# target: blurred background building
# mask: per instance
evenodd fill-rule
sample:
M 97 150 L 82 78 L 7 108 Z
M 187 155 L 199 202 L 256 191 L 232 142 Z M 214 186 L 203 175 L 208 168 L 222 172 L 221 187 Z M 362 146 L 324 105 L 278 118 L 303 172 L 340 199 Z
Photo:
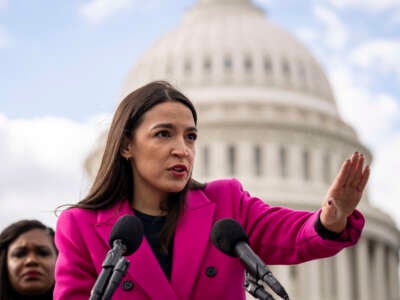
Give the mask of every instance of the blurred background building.
M 325 73 L 310 51 L 290 34 L 270 22 L 263 11 L 257 7 L 249 0 L 199 0 L 184 16 L 180 25 L 164 36 L 145 52 L 132 69 L 125 83 L 122 96 L 150 81 L 162 79 L 170 81 L 186 94 L 195 104 L 199 113 L 199 137 L 194 178 L 205 181 L 223 177 L 235 177 L 240 179 L 251 194 L 260 197 L 272 205 L 283 205 L 298 209 L 315 210 L 319 208 L 327 190 L 343 161 L 356 150 L 366 154 L 368 164 L 372 163 L 372 155 L 359 139 L 353 128 L 344 122 L 338 112 L 333 91 Z M 286 288 L 291 298 L 298 300 L 346 300 L 399 299 L 399 262 L 400 234 L 393 221 L 387 214 L 371 205 L 366 192 L 360 206 L 367 219 L 364 233 L 357 246 L 346 250 L 334 257 L 293 266 L 273 266 L 273 272 Z M 96 172 L 104 145 L 105 134 L 99 138 L 99 147 L 87 158 L 86 167 L 91 176 Z

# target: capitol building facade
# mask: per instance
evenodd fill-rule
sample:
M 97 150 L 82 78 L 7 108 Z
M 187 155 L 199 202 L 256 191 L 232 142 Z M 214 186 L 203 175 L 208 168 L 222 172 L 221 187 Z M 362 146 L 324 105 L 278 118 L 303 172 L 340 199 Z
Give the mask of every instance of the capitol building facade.
M 184 92 L 195 103 L 199 116 L 199 137 L 194 178 L 204 182 L 223 177 L 237 177 L 252 195 L 260 197 L 271 205 L 282 205 L 297 209 L 315 210 L 319 208 L 329 186 L 344 160 L 356 150 L 364 153 L 369 165 L 372 161 L 372 154 L 361 142 L 353 128 L 344 122 L 339 114 L 332 89 L 325 73 L 310 51 L 290 34 L 270 22 L 262 11 L 249 0 L 200 0 L 187 12 L 179 25 L 155 43 L 137 62 L 127 77 L 122 94 L 126 95 L 136 88 L 153 80 L 167 80 Z M 271 266 L 272 271 L 285 287 L 293 300 L 399 300 L 399 262 L 400 234 L 391 218 L 385 213 L 370 204 L 366 192 L 359 207 L 366 217 L 366 228 L 357 246 L 344 250 L 334 257 L 291 266 Z M 96 169 L 103 146 L 100 142 L 99 147 L 87 160 L 88 170 L 92 172 Z

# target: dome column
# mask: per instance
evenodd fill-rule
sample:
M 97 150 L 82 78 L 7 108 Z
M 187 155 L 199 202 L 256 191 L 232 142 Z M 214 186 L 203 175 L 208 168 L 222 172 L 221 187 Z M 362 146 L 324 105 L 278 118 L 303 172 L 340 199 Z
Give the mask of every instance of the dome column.
M 303 163 L 303 149 L 300 145 L 296 144 L 290 144 L 288 148 L 289 171 L 289 178 L 293 179 L 296 185 L 300 185 L 302 184 L 304 168 Z
M 320 261 L 318 260 L 314 260 L 306 263 L 306 271 L 307 285 L 308 287 L 306 293 L 308 297 L 309 300 L 320 300 L 322 299 L 321 294 L 321 282 L 320 265 Z
M 334 299 L 338 299 L 338 277 L 337 262 L 337 258 L 338 257 L 334 256 L 326 259 L 326 263 L 328 274 L 326 282 L 325 281 L 327 299 L 333 300 Z
M 385 281 L 386 275 L 384 263 L 384 257 L 385 253 L 384 250 L 384 246 L 380 240 L 375 243 L 375 248 L 373 253 L 373 257 L 372 262 L 373 260 L 372 275 L 373 277 L 371 286 L 373 286 L 374 295 L 374 299 L 387 299 L 386 288 L 385 289 L 386 284 Z
M 266 160 L 266 165 L 267 167 L 265 172 L 266 172 L 268 179 L 273 181 L 275 183 L 280 176 L 279 173 L 279 146 L 277 143 L 269 142 L 268 143 L 265 148 L 266 148 L 264 152 L 266 157 L 265 162 Z
M 330 177 L 332 182 L 334 178 L 335 178 L 339 171 L 341 167 L 344 162 L 344 160 L 341 154 L 334 150 L 331 152 L 332 158 L 331 168 L 331 172 Z
M 330 259 L 326 258 L 320 260 L 320 269 L 321 275 L 320 273 L 321 281 L 321 287 L 320 285 L 321 293 L 321 299 L 330 299 L 328 295 L 329 295 L 329 284 L 331 281 L 332 270 L 329 267 L 329 260 Z
M 338 294 L 338 299 L 343 300 L 351 300 L 352 298 L 351 287 L 352 289 L 352 279 L 350 275 L 351 273 L 351 266 L 352 262 L 350 258 L 350 253 L 349 249 L 345 249 L 340 252 L 336 255 L 337 270 Z
M 243 141 L 235 146 L 238 148 L 237 159 L 237 168 L 235 176 L 239 176 L 247 181 L 252 179 L 254 177 L 255 171 L 255 162 L 254 160 L 252 144 L 247 141 Z
M 400 299 L 399 290 L 399 278 L 397 266 L 399 265 L 399 258 L 397 253 L 395 249 L 391 248 L 388 252 L 389 277 L 390 282 L 389 283 L 389 299 Z
M 306 299 L 308 295 L 309 284 L 308 277 L 307 267 L 307 263 L 302 263 L 297 266 L 298 268 L 298 280 L 296 292 L 298 293 L 296 295 L 292 295 L 292 298 L 296 297 L 297 298 L 301 300 Z
M 228 168 L 228 159 L 226 153 L 226 145 L 224 142 L 218 141 L 213 141 L 210 145 L 210 153 L 209 157 L 210 161 L 209 167 L 210 165 L 210 174 L 212 174 L 212 177 L 226 177 L 226 175 Z
M 321 290 L 320 286 L 321 282 L 321 275 L 319 271 L 320 270 L 318 260 L 306 262 L 296 266 L 298 271 L 298 275 L 296 285 L 292 281 L 291 289 L 297 294 L 289 294 L 290 297 L 294 299 L 305 300 L 321 300 Z
M 268 143 L 264 141 L 261 145 L 261 156 L 262 166 L 261 164 L 262 180 L 265 181 L 270 175 L 270 163 L 268 160 L 271 155 L 271 152 Z
M 370 280 L 371 273 L 370 271 L 368 255 L 368 244 L 366 239 L 361 238 L 358 243 L 355 249 L 356 253 L 357 276 L 358 282 L 356 286 L 359 288 L 357 293 L 360 299 L 368 300 L 372 300 L 371 298 L 370 287 L 371 289 Z
M 210 156 L 211 152 L 210 145 L 206 144 L 201 144 L 200 142 L 197 146 L 196 151 L 196 156 L 194 166 L 194 175 L 193 173 L 194 178 L 207 178 L 211 173 L 210 166 L 211 168 L 211 160 Z
M 321 149 L 317 146 L 311 150 L 311 162 L 312 160 L 311 167 L 311 177 L 314 183 L 318 186 L 320 186 L 323 181 L 323 170 L 322 157 L 322 153 Z

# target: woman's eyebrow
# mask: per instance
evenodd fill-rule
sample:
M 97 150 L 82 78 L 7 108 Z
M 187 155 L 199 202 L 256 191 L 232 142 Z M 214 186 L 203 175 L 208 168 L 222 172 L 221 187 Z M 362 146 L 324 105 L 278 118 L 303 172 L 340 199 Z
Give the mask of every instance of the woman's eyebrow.
M 47 245 L 36 245 L 35 248 L 38 249 L 51 249 L 51 247 Z
M 18 246 L 14 248 L 13 247 L 12 251 L 15 251 L 27 249 L 27 246 Z
M 189 131 L 193 131 L 197 132 L 198 131 L 197 128 L 192 126 L 193 127 L 189 127 L 185 130 Z
M 152 129 L 167 128 L 171 129 L 175 129 L 177 127 L 171 123 L 159 123 L 161 124 L 157 124 L 152 127 Z M 185 129 L 187 131 L 196 131 L 197 133 L 197 128 L 193 126 L 191 126 Z
M 168 128 L 172 129 L 176 127 L 172 124 L 170 123 L 159 123 L 161 124 L 157 124 L 152 127 L 152 129 L 164 128 Z

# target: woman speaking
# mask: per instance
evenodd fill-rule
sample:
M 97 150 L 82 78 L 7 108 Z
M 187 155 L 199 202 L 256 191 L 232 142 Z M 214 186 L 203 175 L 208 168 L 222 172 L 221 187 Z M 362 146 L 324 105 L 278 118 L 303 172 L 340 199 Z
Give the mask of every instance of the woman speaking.
M 91 290 L 102 268 L 102 262 L 109 248 L 108 239 L 114 223 L 123 215 L 136 215 L 143 223 L 145 237 L 137 251 L 129 256 L 130 265 L 126 275 L 115 291 L 114 299 L 166 300 L 245 299 L 245 292 L 243 288 L 244 268 L 239 259 L 224 254 L 215 247 L 210 240 L 210 234 L 213 224 L 224 217 L 234 219 L 242 226 L 248 237 L 251 248 L 267 264 L 294 264 L 334 255 L 344 248 L 355 244 L 360 237 L 364 222 L 363 216 L 356 209 L 368 180 L 369 170 L 364 164 L 364 156 L 356 152 L 344 163 L 321 203 L 321 208 L 316 212 L 297 211 L 281 207 L 272 207 L 245 191 L 237 179 L 222 179 L 200 184 L 192 178 L 196 139 L 198 135 L 196 110 L 190 100 L 167 82 L 157 81 L 148 84 L 132 92 L 120 104 L 113 117 L 100 167 L 89 194 L 81 201 L 61 213 L 56 230 L 56 243 L 59 249 L 59 256 L 56 266 L 55 300 L 87 300 Z

